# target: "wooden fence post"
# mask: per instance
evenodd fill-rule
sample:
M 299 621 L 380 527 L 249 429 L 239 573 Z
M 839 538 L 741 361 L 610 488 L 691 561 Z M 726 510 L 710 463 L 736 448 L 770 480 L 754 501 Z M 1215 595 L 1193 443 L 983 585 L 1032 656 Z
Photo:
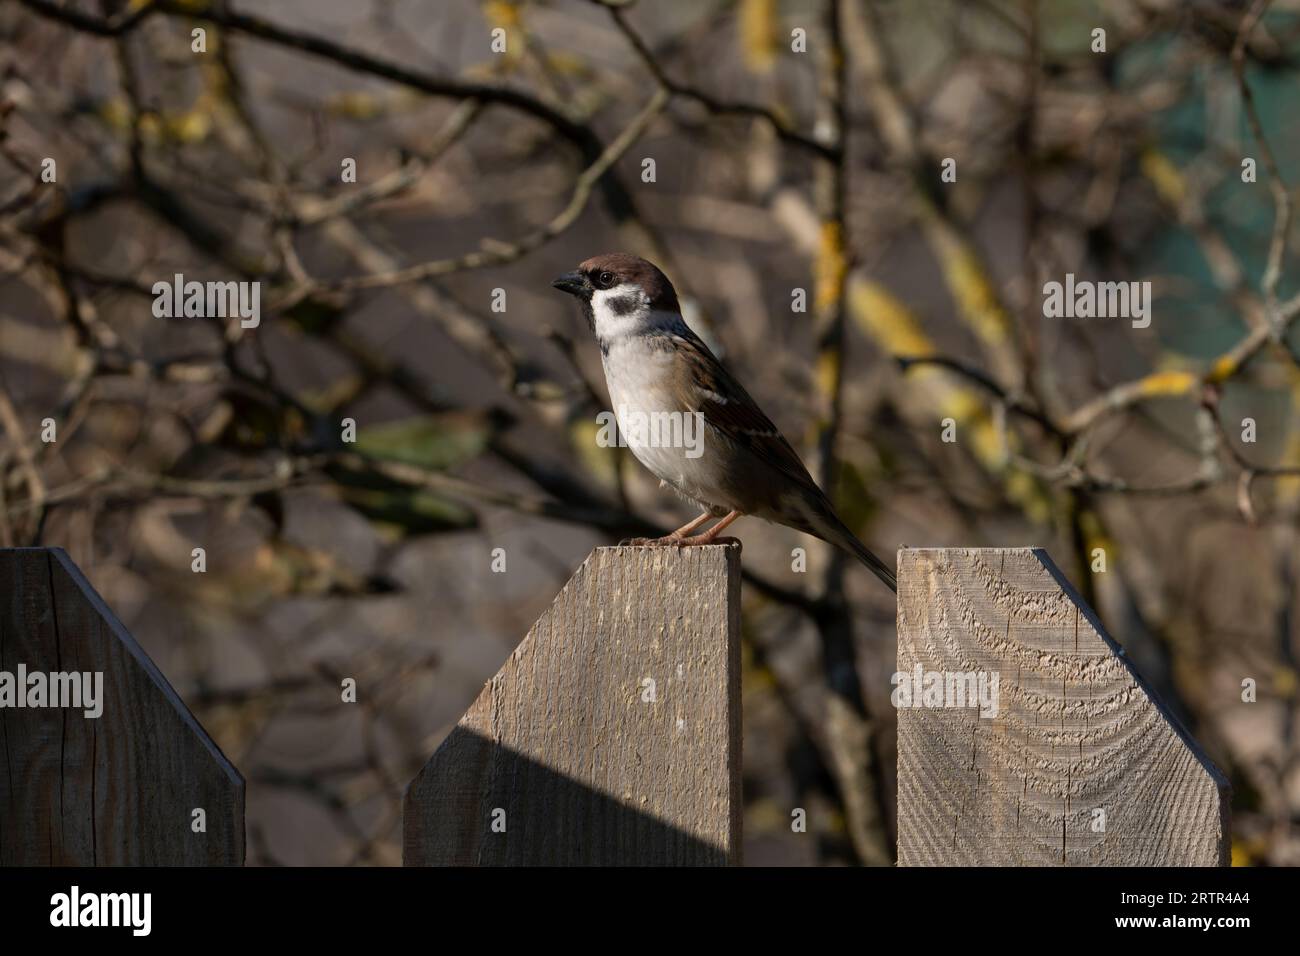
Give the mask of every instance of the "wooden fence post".
M 725 545 L 683 549 L 599 548 L 589 556 L 409 786 L 404 807 L 404 865 L 724 864 L 740 862 L 740 565 L 738 551 Z
M 937 672 L 944 678 L 976 672 L 998 675 L 996 716 L 983 717 L 973 708 L 900 706 L 898 712 L 898 853 L 900 865 L 1226 865 L 1228 854 L 1228 782 L 1148 690 L 1118 647 L 1043 550 L 1023 548 L 904 550 L 898 553 L 898 673 Z
M 0 549 L 0 865 L 66 865 L 70 866 L 242 864 L 244 856 L 244 783 L 160 673 L 61 549 Z M 83 706 L 51 706 L 55 687 L 64 701 L 76 686 Z M 195 832 L 200 810 L 206 832 Z

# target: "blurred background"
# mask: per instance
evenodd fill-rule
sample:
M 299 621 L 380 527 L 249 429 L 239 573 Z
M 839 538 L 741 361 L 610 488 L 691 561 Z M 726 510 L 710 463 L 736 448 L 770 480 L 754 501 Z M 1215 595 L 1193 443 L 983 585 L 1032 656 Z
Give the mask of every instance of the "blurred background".
M 1300 181 L 1300 1 L 1146 0 L 489 0 L 0 0 L 0 545 L 65 547 L 247 779 L 249 864 L 399 864 L 402 789 L 593 546 L 675 527 L 694 515 L 621 450 L 598 447 L 596 415 L 608 406 L 596 348 L 575 305 L 548 281 L 596 252 L 631 251 L 657 261 L 676 284 L 689 320 L 785 431 L 859 536 L 880 555 L 905 546 L 1044 546 L 1233 785 L 1233 863 L 1300 864 L 1300 679 L 1300 344 L 1293 187 Z M 894 858 L 894 598 L 862 569 L 796 532 L 744 520 L 744 833 L 747 864 L 891 864 Z M 261 282 L 261 323 L 153 316 L 152 286 L 179 273 L 189 279 Z M 1152 322 L 1044 317 L 1042 285 L 1065 278 L 1152 282 Z M 358 680 L 358 706 L 338 705 L 343 678 Z M 808 833 L 790 832 L 793 807 L 808 809 Z

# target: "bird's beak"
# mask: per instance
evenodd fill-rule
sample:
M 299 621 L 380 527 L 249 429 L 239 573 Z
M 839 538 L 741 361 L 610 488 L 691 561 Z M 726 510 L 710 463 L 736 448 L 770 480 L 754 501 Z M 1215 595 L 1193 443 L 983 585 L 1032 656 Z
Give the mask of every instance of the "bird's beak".
M 552 281 L 552 286 L 566 293 L 577 296 L 584 296 L 588 291 L 589 287 L 586 279 L 581 273 L 574 271 L 559 276 Z

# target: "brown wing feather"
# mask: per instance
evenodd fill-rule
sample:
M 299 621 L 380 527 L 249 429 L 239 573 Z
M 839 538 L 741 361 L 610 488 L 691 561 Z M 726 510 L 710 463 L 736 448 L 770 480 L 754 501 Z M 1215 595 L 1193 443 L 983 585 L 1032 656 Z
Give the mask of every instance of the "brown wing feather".
M 704 361 L 690 363 L 695 387 L 677 397 L 686 406 L 698 404 L 705 421 L 794 482 L 820 492 L 798 455 L 771 420 L 764 414 L 757 404 L 694 333 L 676 336 L 680 347 L 695 351 Z M 702 392 L 718 396 L 717 401 L 708 395 L 700 399 Z
M 693 350 L 701 360 L 689 363 L 693 378 L 689 386 L 683 384 L 675 397 L 680 407 L 701 412 L 707 422 L 734 442 L 750 451 L 756 460 L 769 466 L 786 479 L 806 491 L 799 507 L 781 511 L 768 517 L 816 536 L 852 554 L 874 573 L 892 590 L 897 590 L 894 572 L 858 540 L 837 516 L 831 503 L 816 484 L 794 450 L 744 389 L 724 368 L 700 339 L 688 330 L 685 334 L 674 336 L 675 344 L 680 348 Z M 769 505 L 778 509 L 781 502 L 773 501 Z

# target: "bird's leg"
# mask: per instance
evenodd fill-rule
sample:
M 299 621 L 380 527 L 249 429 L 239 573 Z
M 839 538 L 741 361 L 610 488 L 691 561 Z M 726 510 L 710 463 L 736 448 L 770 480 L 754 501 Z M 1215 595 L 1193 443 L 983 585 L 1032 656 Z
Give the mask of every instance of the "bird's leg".
M 620 543 L 625 546 L 661 546 L 678 545 L 687 540 L 689 534 L 712 517 L 711 513 L 707 511 L 668 535 L 658 538 L 635 538 L 626 540 Z
M 681 540 L 680 546 L 696 546 L 712 544 L 718 542 L 720 532 L 742 516 L 741 512 L 732 510 L 715 525 L 707 531 L 701 534 L 688 537 Z M 740 544 L 739 540 L 734 538 L 722 538 L 723 543 L 729 543 Z
M 673 532 L 663 540 L 679 538 L 684 538 L 701 525 L 708 521 L 713 515 L 707 511 Z

